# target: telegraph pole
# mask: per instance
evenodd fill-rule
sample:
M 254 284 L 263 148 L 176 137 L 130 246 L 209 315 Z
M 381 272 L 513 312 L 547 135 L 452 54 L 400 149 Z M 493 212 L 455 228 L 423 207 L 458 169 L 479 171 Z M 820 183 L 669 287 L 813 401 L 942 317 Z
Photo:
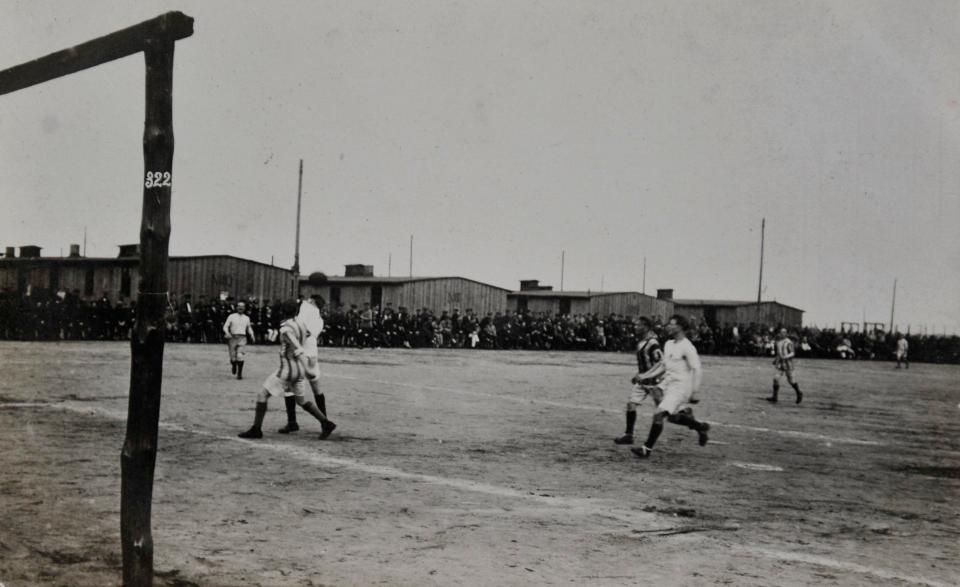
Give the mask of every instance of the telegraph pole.
M 894 327 L 894 314 L 896 295 L 897 279 L 895 278 L 893 286 L 893 290 L 891 308 L 889 331 L 891 333 L 893 333 Z
M 565 258 L 565 250 L 562 250 L 561 263 L 561 268 L 560 291 L 564 291 L 564 280 Z
M 642 289 L 642 293 L 645 294 L 645 287 L 646 265 L 646 258 L 644 255 L 643 260 L 643 268 Z
M 764 255 L 765 220 L 763 217 L 761 227 L 761 244 L 760 261 L 759 276 L 757 302 L 757 323 L 759 326 L 760 320 L 761 301 L 762 289 L 763 265 Z
M 298 192 L 297 203 L 295 239 L 295 246 L 294 263 L 292 269 L 292 297 L 296 298 L 298 294 L 298 286 L 300 266 L 299 261 L 301 213 L 302 189 L 303 167 L 303 160 L 300 158 L 299 167 Z

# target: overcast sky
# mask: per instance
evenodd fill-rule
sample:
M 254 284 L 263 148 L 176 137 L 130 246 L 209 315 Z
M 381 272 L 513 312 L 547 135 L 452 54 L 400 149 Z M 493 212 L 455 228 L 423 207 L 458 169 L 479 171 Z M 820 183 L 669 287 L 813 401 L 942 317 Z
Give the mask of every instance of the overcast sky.
M 763 297 L 805 309 L 805 322 L 889 321 L 893 280 L 898 280 L 895 322 L 960 332 L 960 3 L 923 1 L 749 2 L 440 1 L 190 2 L 58 2 L 0 0 L 0 70 L 177 9 L 195 17 L 195 36 L 177 43 L 174 84 L 175 137 L 171 255 L 230 254 L 289 267 L 293 260 L 298 160 L 305 160 L 301 269 L 341 275 L 347 263 L 373 264 L 377 274 L 407 275 L 409 236 L 413 234 L 415 275 L 459 275 L 513 289 L 525 278 L 560 287 L 562 251 L 566 251 L 564 290 L 640 291 L 647 257 L 646 292 L 672 287 L 679 298 L 756 299 L 762 217 L 767 225 Z M 44 255 L 58 255 L 87 232 L 87 256 L 116 256 L 118 244 L 138 242 L 142 190 L 143 58 L 134 56 L 0 98 L 0 246 L 41 245 Z

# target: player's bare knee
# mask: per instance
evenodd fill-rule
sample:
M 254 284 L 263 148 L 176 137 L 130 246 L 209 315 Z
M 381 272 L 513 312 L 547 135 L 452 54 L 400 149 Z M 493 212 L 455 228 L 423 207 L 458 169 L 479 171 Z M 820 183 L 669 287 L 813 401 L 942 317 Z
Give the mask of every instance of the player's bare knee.
M 266 403 L 270 395 L 268 391 L 262 388 L 257 395 L 257 403 Z
M 659 411 L 654 414 L 653 419 L 653 423 L 656 424 L 662 425 L 665 418 L 669 418 L 670 416 L 667 412 L 663 411 Z
M 304 395 L 294 395 L 295 400 L 298 405 L 302 407 L 304 406 L 308 403 Z

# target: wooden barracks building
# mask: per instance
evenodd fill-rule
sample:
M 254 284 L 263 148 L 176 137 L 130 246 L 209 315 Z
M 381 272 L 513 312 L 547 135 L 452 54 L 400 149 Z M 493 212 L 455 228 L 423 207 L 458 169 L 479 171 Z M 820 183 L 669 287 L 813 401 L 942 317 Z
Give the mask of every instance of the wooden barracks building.
M 96 300 L 105 295 L 113 304 L 122 299 L 137 300 L 139 281 L 139 245 L 122 245 L 116 258 L 97 258 L 80 256 L 79 245 L 70 245 L 70 255 L 66 257 L 42 257 L 38 246 L 21 246 L 19 256 L 15 255 L 15 247 L 6 247 L 5 254 L 0 260 L 0 291 L 24 294 L 40 291 L 54 293 L 59 290 L 74 292 L 83 300 Z M 169 257 L 169 290 L 173 298 L 180 299 L 189 294 L 194 300 L 219 298 L 222 294 L 240 299 L 282 300 L 292 298 L 294 285 L 291 270 L 228 255 Z
M 437 277 L 375 277 L 372 265 L 348 264 L 343 276 L 326 276 L 316 273 L 295 282 L 291 270 L 229 255 L 170 256 L 169 273 L 169 290 L 173 298 L 181 300 L 188 294 L 196 301 L 227 296 L 237 299 L 252 299 L 276 301 L 317 294 L 333 305 L 344 307 L 370 305 L 429 309 L 435 312 L 471 309 L 479 315 L 507 310 L 554 314 L 585 314 L 659 317 L 663 321 L 675 312 L 713 327 L 749 323 L 780 324 L 792 328 L 802 326 L 803 310 L 774 301 L 755 301 L 674 299 L 672 289 L 659 289 L 655 298 L 638 292 L 555 291 L 537 280 L 522 280 L 518 291 L 514 291 L 459 276 Z M 105 295 L 112 303 L 136 300 L 139 283 L 139 245 L 122 245 L 116 258 L 93 258 L 80 256 L 79 245 L 73 244 L 68 257 L 41 257 L 39 246 L 21 246 L 19 256 L 11 246 L 0 259 L 0 292 L 16 292 L 22 295 L 42 291 L 54 293 L 60 290 L 75 292 L 83 300 L 96 300 Z
M 540 285 L 538 280 L 522 280 L 520 290 L 509 293 L 507 307 L 513 310 L 522 311 L 526 310 L 535 313 L 545 312 L 551 315 L 558 314 L 596 314 L 602 316 L 615 314 L 633 317 L 639 316 L 658 317 L 665 321 L 673 312 L 673 302 L 659 299 L 637 292 L 554 291 L 552 286 Z
M 774 301 L 761 301 L 759 304 L 755 301 L 682 299 L 673 299 L 673 289 L 658 289 L 658 299 L 672 300 L 675 312 L 699 323 L 705 322 L 713 328 L 729 325 L 755 323 L 759 324 L 780 325 L 790 328 L 798 328 L 802 326 L 803 310 Z
M 344 276 L 326 276 L 316 274 L 300 279 L 300 295 L 307 296 L 318 294 L 334 306 L 348 307 L 355 305 L 361 309 L 368 303 L 373 307 L 392 305 L 395 310 L 403 306 L 411 311 L 420 308 L 427 308 L 436 313 L 458 309 L 464 312 L 470 308 L 477 314 L 502 311 L 507 307 L 507 296 L 509 290 L 463 277 L 391 277 L 375 276 L 372 265 L 353 264 L 345 266 Z

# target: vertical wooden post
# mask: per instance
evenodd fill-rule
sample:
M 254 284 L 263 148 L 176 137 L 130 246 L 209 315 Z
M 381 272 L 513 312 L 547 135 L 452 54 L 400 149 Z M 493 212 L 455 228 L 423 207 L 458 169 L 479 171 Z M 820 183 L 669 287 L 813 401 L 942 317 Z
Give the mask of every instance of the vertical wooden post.
M 761 227 L 761 242 L 760 263 L 758 285 L 756 320 L 757 326 L 759 327 L 761 319 L 760 315 L 761 309 L 762 281 L 763 273 L 764 251 L 765 223 L 765 219 L 763 217 Z
M 172 122 L 172 86 L 174 41 L 166 39 L 151 40 L 144 52 L 146 68 L 146 109 L 143 145 L 145 171 L 140 239 L 140 287 L 136 311 L 136 321 L 131 343 L 132 356 L 127 428 L 121 458 L 121 536 L 123 563 L 123 585 L 128 586 L 151 586 L 153 577 L 153 545 L 151 529 L 152 494 L 157 447 L 162 375 L 168 281 L 168 253 L 174 140 Z
M 301 213 L 302 189 L 303 167 L 303 160 L 300 158 L 299 167 L 298 192 L 297 205 L 296 228 L 294 264 L 291 271 L 292 275 L 292 295 L 291 299 L 295 299 L 299 297 L 299 284 L 300 266 L 299 261 Z
M 131 343 L 132 355 L 127 427 L 121 458 L 121 532 L 124 585 L 152 585 L 153 548 L 150 524 L 154 468 L 156 459 L 167 297 L 167 277 L 173 145 L 172 112 L 172 86 L 174 42 L 193 35 L 193 18 L 178 12 L 169 12 L 155 18 L 70 48 L 0 71 L 0 95 L 26 88 L 143 51 L 146 67 L 146 111 L 143 144 L 145 166 L 141 236 L 140 267 L 141 276 L 136 314 L 136 322 Z M 86 226 L 83 255 L 86 256 Z

